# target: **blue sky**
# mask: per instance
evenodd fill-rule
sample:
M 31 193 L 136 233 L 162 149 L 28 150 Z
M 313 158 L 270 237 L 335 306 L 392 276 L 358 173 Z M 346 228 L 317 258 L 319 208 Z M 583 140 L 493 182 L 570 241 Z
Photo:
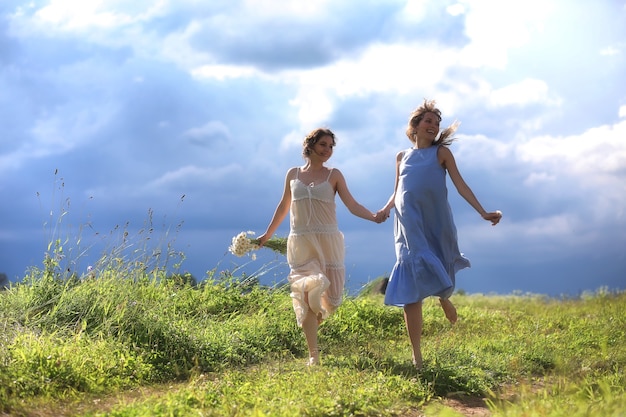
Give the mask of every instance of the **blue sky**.
M 263 233 L 280 198 L 286 169 L 301 164 L 301 139 L 315 126 L 333 128 L 339 141 L 329 164 L 341 169 L 355 198 L 373 211 L 382 207 L 393 189 L 395 153 L 410 146 L 404 134 L 408 114 L 426 98 L 438 100 L 446 125 L 459 119 L 458 141 L 451 146 L 463 176 L 486 209 L 504 212 L 502 224 L 491 228 L 449 187 L 450 200 L 457 224 L 460 247 L 473 265 L 457 275 L 457 288 L 473 293 L 525 292 L 574 295 L 604 287 L 626 289 L 626 1 L 611 0 L 592 2 L 562 0 L 518 1 L 338 1 L 218 0 L 207 2 L 180 0 L 4 1 L 0 6 L 0 270 L 19 281 L 31 266 L 40 267 L 49 242 L 59 237 L 72 268 L 80 273 L 107 251 L 123 244 L 123 231 L 129 231 L 129 256 L 146 245 L 184 252 L 182 268 L 201 280 L 209 270 L 271 270 L 262 279 L 276 282 L 284 278 L 285 264 L 268 250 L 261 250 L 256 261 L 227 254 L 231 237 L 244 230 Z M 351 216 L 338 200 L 338 220 L 346 238 L 347 286 L 352 291 L 391 270 L 394 262 L 392 221 L 379 225 Z M 289 226 L 286 220 L 277 234 L 286 235 Z

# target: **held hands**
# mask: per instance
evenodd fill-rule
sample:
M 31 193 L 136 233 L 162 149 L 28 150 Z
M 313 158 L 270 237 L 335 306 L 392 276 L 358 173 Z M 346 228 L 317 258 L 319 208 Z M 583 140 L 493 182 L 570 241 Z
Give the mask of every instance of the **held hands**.
M 386 221 L 390 214 L 389 215 L 389 210 L 381 209 L 375 215 L 375 219 L 373 220 L 377 223 L 381 223 L 385 221 Z
M 483 214 L 482 213 L 482 218 L 488 221 L 491 221 L 492 225 L 493 226 L 497 225 L 501 219 L 502 217 L 502 212 L 498 210 L 494 211 L 496 212 L 487 212 Z
M 386 219 L 383 214 L 380 211 L 375 214 L 374 215 L 374 221 L 379 224 L 385 221 Z

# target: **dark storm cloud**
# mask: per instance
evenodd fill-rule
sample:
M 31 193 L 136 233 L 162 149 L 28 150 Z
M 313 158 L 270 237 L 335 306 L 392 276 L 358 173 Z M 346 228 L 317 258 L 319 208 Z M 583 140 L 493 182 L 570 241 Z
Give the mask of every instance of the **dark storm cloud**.
M 326 65 L 338 59 L 356 55 L 373 42 L 384 42 L 396 37 L 393 24 L 401 7 L 400 3 L 368 3 L 367 8 L 360 3 L 350 3 L 330 4 L 323 14 L 311 16 L 305 15 L 300 16 L 276 15 L 265 17 L 236 13 L 228 16 L 220 15 L 203 20 L 203 28 L 192 38 L 192 43 L 197 50 L 209 52 L 216 60 L 233 64 L 252 65 L 268 71 L 286 69 L 306 68 Z

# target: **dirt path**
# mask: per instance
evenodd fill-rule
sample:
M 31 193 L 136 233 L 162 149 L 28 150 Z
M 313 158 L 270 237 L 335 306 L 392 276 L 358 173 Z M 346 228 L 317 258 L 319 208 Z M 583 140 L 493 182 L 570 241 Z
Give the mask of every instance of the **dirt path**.
M 31 404 L 23 409 L 16 409 L 13 414 L 0 413 L 0 417 L 70 417 L 87 413 L 101 413 L 110 411 L 121 403 L 127 404 L 155 398 L 161 393 L 175 389 L 171 384 L 161 386 L 143 387 L 108 396 L 96 396 L 89 398 L 84 398 L 77 402 L 61 403 L 57 402 L 51 403 Z M 464 417 L 490 417 L 491 415 L 484 398 L 468 396 L 462 393 L 453 393 L 446 398 L 433 401 L 453 410 Z M 424 410 L 416 408 L 407 412 L 403 417 L 433 417 L 433 414 L 424 414 Z
M 484 399 L 475 397 L 463 396 L 457 396 L 454 398 L 448 398 L 442 401 L 444 405 L 453 409 L 464 416 L 479 417 L 488 417 L 492 415 L 486 404 Z

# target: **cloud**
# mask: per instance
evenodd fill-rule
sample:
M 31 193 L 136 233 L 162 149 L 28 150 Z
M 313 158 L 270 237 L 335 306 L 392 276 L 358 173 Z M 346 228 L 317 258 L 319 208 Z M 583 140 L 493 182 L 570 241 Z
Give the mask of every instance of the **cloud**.
M 210 121 L 200 127 L 189 129 L 182 134 L 183 138 L 187 139 L 195 144 L 202 145 L 219 140 L 230 140 L 232 136 L 227 126 L 223 122 L 217 121 Z
M 126 27 L 130 25 L 148 21 L 163 15 L 165 11 L 165 1 L 156 2 L 139 0 L 129 4 L 123 1 L 99 0 L 78 3 L 71 0 L 53 0 L 47 5 L 37 10 L 34 14 L 34 21 L 39 23 L 43 26 L 54 27 L 63 32 L 86 33 L 96 30 L 103 30 L 110 31 Z
M 471 255 L 477 283 L 508 274 L 513 269 L 538 276 L 579 269 L 586 252 L 606 256 L 607 271 L 624 271 L 625 262 L 614 247 L 624 244 L 624 189 L 626 96 L 617 86 L 624 85 L 626 24 L 622 6 L 611 2 L 573 5 L 562 0 L 502 3 L 495 1 L 320 1 L 316 2 L 242 1 L 101 0 L 79 4 L 61 0 L 29 1 L 13 0 L 0 4 L 0 124 L 0 192 L 10 204 L 0 205 L 0 266 L 13 278 L 42 255 L 41 224 L 64 202 L 70 200 L 72 229 L 87 223 L 101 234 L 122 223 L 142 227 L 148 209 L 164 222 L 185 219 L 177 241 L 188 252 L 187 263 L 197 276 L 220 262 L 228 263 L 224 243 L 241 230 L 263 231 L 280 198 L 287 168 L 302 164 L 301 139 L 315 126 L 328 126 L 337 133 L 338 145 L 330 164 L 341 169 L 355 198 L 375 211 L 392 194 L 395 153 L 410 146 L 403 132 L 410 112 L 426 98 L 437 99 L 446 125 L 458 118 L 462 123 L 452 148 L 463 176 L 485 206 L 505 212 L 504 222 L 494 228 L 483 222 L 452 188 L 449 193 L 463 248 Z M 394 262 L 391 222 L 379 227 L 351 216 L 339 202 L 338 217 L 349 247 L 347 260 L 352 281 L 388 272 Z M 598 272 L 597 282 L 611 282 L 608 273 Z
M 192 70 L 192 74 L 196 77 L 201 79 L 204 78 L 215 79 L 219 81 L 222 81 L 228 78 L 246 78 L 259 75 L 258 71 L 254 67 L 250 66 L 228 65 L 203 65 Z
M 504 222 L 493 231 L 487 231 L 479 224 L 470 223 L 466 227 L 464 218 L 459 234 L 468 242 L 467 247 L 479 247 L 489 241 L 510 252 L 510 256 L 530 256 L 536 259 L 549 259 L 554 256 L 565 258 L 574 254 L 585 256 L 592 247 L 618 257 L 620 247 L 626 244 L 626 235 L 620 232 L 626 229 L 626 145 L 624 141 L 626 125 L 623 120 L 610 125 L 591 128 L 577 135 L 565 136 L 532 136 L 524 140 L 504 142 L 485 137 L 461 137 L 455 146 L 458 163 L 468 182 L 479 196 L 486 192 L 488 198 L 480 198 L 487 207 L 495 205 L 505 213 Z M 464 203 L 452 195 L 464 216 Z
M 533 32 L 541 32 L 554 9 L 553 3 L 537 0 L 527 2 L 505 3 L 494 0 L 486 1 L 460 1 L 459 4 L 464 6 L 466 19 L 466 35 L 472 40 L 463 50 L 461 59 L 464 64 L 471 67 L 491 67 L 502 69 L 507 66 L 510 50 L 520 47 L 529 43 Z
M 236 164 L 222 167 L 218 169 L 193 166 L 184 166 L 173 171 L 166 172 L 158 178 L 150 182 L 141 189 L 147 195 L 153 195 L 168 190 L 182 190 L 191 186 L 195 188 L 203 185 L 208 186 L 212 185 L 216 188 L 221 188 L 219 184 L 226 185 L 229 179 L 233 179 L 234 174 L 241 170 L 240 166 Z M 216 183 L 219 186 L 215 187 Z
M 626 183 L 621 182 L 626 174 L 626 143 L 624 139 L 626 135 L 626 121 L 621 121 L 614 125 L 594 127 L 576 136 L 562 137 L 551 137 L 539 136 L 517 146 L 518 155 L 522 161 L 547 166 L 554 172 L 559 172 L 563 175 L 572 175 L 578 177 L 582 185 L 601 188 L 609 185 L 626 187 Z M 611 184 L 598 183 L 598 181 L 610 181 Z
M 501 88 L 491 91 L 489 104 L 497 107 L 511 105 L 516 105 L 521 106 L 534 103 L 549 104 L 548 93 L 548 85 L 543 81 L 530 79 L 526 79 L 517 83 L 508 85 Z

